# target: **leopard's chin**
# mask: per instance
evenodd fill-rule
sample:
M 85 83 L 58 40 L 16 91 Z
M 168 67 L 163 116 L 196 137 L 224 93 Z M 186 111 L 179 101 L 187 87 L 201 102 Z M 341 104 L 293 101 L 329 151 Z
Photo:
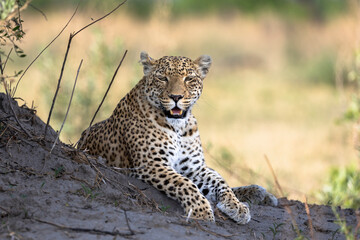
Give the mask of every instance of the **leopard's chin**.
M 187 114 L 187 110 L 183 110 L 177 107 L 175 107 L 170 110 L 164 110 L 164 113 L 167 118 L 169 118 L 180 119 L 185 118 L 186 114 Z

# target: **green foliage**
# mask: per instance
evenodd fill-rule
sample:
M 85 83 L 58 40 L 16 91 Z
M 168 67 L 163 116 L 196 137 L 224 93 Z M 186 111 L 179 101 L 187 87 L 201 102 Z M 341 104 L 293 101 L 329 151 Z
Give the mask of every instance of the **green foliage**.
M 319 84 L 317 83 L 322 83 L 330 85 L 335 86 L 335 64 L 336 58 L 332 55 L 327 53 L 323 53 L 323 54 L 317 57 L 317 58 L 305 65 L 305 78 L 312 83 Z
M 334 213 L 337 220 L 336 222 L 340 227 L 340 229 L 336 230 L 333 235 L 333 239 L 335 235 L 339 230 L 341 231 L 340 232 L 344 234 L 347 240 L 354 240 L 359 239 L 359 234 L 360 229 L 357 229 L 355 226 L 354 228 L 350 226 L 347 224 L 345 219 L 341 218 L 335 207 L 333 205 L 332 209 L 333 213 Z
M 319 198 L 323 203 L 327 203 L 336 206 L 340 206 L 348 208 L 353 208 L 357 209 L 360 208 L 360 171 L 355 164 L 340 168 L 335 168 L 331 169 L 329 178 L 323 190 L 319 194 Z M 360 78 L 360 51 L 359 49 L 355 51 L 354 60 L 352 64 L 351 69 L 348 74 L 348 83 L 354 87 L 354 90 L 352 98 L 341 120 L 350 122 L 357 125 L 360 118 L 360 98 L 359 94 Z M 357 149 L 360 150 L 357 142 L 356 144 Z M 358 135 L 359 131 L 354 133 Z
M 319 195 L 319 199 L 324 203 L 333 205 L 334 206 L 340 206 L 348 208 L 352 208 L 356 209 L 360 207 L 360 171 L 353 165 L 342 168 L 333 168 L 330 173 L 327 183 L 322 191 Z
M 278 223 L 280 224 L 274 223 L 273 222 L 273 227 L 269 227 L 269 228 L 273 235 L 273 239 L 276 239 L 276 236 L 279 232 L 279 228 L 285 224 L 283 223 Z
M 20 40 L 24 37 L 25 33 L 22 26 L 23 21 L 21 17 L 19 8 L 21 7 L 20 1 L 10 0 L 0 0 L 0 19 L 1 23 L 0 30 L 0 47 L 1 45 L 0 54 L 5 55 L 3 48 L 7 46 L 13 47 L 18 57 L 25 57 L 23 50 L 15 43 Z
M 4 20 L 15 10 L 16 6 L 16 1 L 14 0 L 1 0 L 0 3 L 0 19 L 3 20 Z
M 286 17 L 309 17 L 315 20 L 321 20 L 343 12 L 348 9 L 348 1 L 340 0 L 327 0 L 305 1 L 271 0 L 258 0 L 254 1 L 246 0 L 225 0 L 221 1 L 217 0 L 169 0 L 165 1 L 161 0 L 131 0 L 126 3 L 127 10 L 135 16 L 139 18 L 147 18 L 153 14 L 158 5 L 166 3 L 171 7 L 171 11 L 174 16 L 180 16 L 192 14 L 227 13 L 235 11 L 250 14 L 256 14 L 265 11 L 271 11 Z M 71 0 L 65 0 L 61 1 L 53 0 L 33 0 L 33 4 L 40 8 L 54 8 L 66 5 L 73 5 L 78 3 Z M 108 10 L 113 6 L 115 6 L 118 2 L 114 0 L 110 1 L 94 0 L 86 3 L 86 7 L 104 10 Z
M 352 94 L 352 97 L 347 109 L 344 114 L 343 118 L 340 120 L 344 120 L 349 121 L 355 123 L 360 119 L 360 95 L 359 97 L 360 89 L 360 49 L 356 49 L 354 56 L 354 59 L 348 72 L 347 79 L 346 83 L 350 84 L 353 88 L 354 90 Z
M 57 178 L 61 177 L 65 172 L 64 166 L 62 165 L 61 165 L 57 167 L 52 169 L 54 172 L 54 177 Z
M 287 57 L 289 64 L 293 68 L 291 72 L 296 72 L 296 80 L 312 84 L 323 84 L 331 86 L 335 86 L 336 76 L 335 66 L 336 62 L 336 55 L 328 50 L 324 50 L 316 54 L 316 57 L 308 57 L 302 52 L 304 51 L 296 42 L 291 41 L 287 49 Z
M 98 193 L 94 193 L 92 189 L 84 184 L 81 184 L 81 185 L 83 192 L 84 195 L 86 199 L 90 198 L 90 200 L 92 200 L 100 194 Z
M 161 211 L 165 213 L 165 211 L 166 213 L 169 208 L 170 210 L 170 206 L 161 205 L 160 207 L 159 205 L 159 208 Z

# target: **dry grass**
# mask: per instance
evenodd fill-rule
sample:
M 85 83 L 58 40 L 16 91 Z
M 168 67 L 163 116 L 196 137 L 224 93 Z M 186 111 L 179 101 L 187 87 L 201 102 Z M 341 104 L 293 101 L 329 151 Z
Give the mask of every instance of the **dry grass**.
M 92 66 L 87 59 L 94 46 L 96 39 L 105 42 L 120 58 L 124 48 L 129 49 L 128 56 L 120 70 L 118 78 L 109 94 L 108 100 L 113 107 L 141 76 L 141 69 L 137 62 L 140 51 L 145 50 L 152 56 L 156 58 L 166 55 L 184 55 L 193 58 L 205 53 L 213 57 L 214 63 L 205 85 L 204 93 L 194 110 L 198 120 L 204 146 L 213 145 L 209 152 L 216 157 L 221 148 L 227 148 L 235 158 L 232 168 L 243 180 L 220 169 L 208 155 L 209 165 L 218 169 L 232 186 L 255 183 L 268 187 L 272 184 L 271 174 L 263 158 L 266 153 L 272 160 L 272 164 L 285 191 L 290 197 L 301 199 L 304 193 L 311 194 L 314 190 L 319 190 L 330 166 L 344 164 L 356 158 L 352 146 L 349 126 L 335 124 L 336 119 L 340 117 L 345 105 L 344 101 L 340 101 L 339 93 L 334 87 L 324 84 L 312 85 L 303 73 L 302 65 L 289 62 L 289 48 L 295 49 L 301 58 L 311 63 L 318 55 L 328 52 L 341 57 L 336 59 L 336 63 L 348 59 L 352 52 L 356 42 L 355 21 L 350 15 L 317 25 L 308 22 L 296 23 L 287 23 L 271 15 L 266 15 L 256 18 L 249 18 L 239 15 L 226 18 L 211 16 L 204 18 L 169 19 L 167 9 L 160 9 L 158 15 L 147 21 L 137 21 L 120 12 L 79 35 L 71 50 L 64 80 L 72 81 L 79 59 L 84 58 L 83 72 L 96 68 L 99 85 L 105 85 L 111 79 L 105 79 L 108 73 L 102 67 Z M 25 77 L 17 93 L 29 103 L 34 99 L 40 118 L 46 119 L 48 111 L 40 90 L 45 81 L 57 82 L 48 72 L 44 72 L 44 66 L 51 63 L 52 74 L 56 76 L 60 70 L 57 62 L 62 59 L 65 49 L 68 35 L 64 34 L 29 72 Z M 25 16 L 25 29 L 28 31 L 22 46 L 29 57 L 24 62 L 11 67 L 23 67 L 61 29 L 72 11 L 49 14 L 47 22 L 39 16 Z M 82 12 L 74 20 L 68 31 L 74 31 L 102 14 Z M 78 136 L 62 136 L 62 140 L 76 142 Z M 79 87 L 88 80 L 79 75 Z M 115 70 L 118 59 L 111 67 Z M 250 173 L 243 168 L 251 169 L 254 173 Z M 60 127 L 53 123 L 54 128 Z M 52 93 L 56 89 L 49 89 Z

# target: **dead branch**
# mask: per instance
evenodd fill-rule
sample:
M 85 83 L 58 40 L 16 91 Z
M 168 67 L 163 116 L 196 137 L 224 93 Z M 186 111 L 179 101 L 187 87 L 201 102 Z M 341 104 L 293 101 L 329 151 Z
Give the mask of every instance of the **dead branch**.
M 314 230 L 312 222 L 312 219 L 310 214 L 310 210 L 308 205 L 306 196 L 304 196 L 304 200 L 305 208 L 308 219 L 309 226 L 310 230 L 310 235 L 312 240 L 316 239 L 315 238 L 314 234 Z
M 279 183 L 275 173 L 269 160 L 267 156 L 266 155 L 264 156 L 267 163 L 274 179 L 276 185 L 279 191 L 280 191 L 281 197 L 284 197 L 285 196 L 283 191 Z
M 230 238 L 238 235 L 235 234 L 229 235 L 225 235 L 214 232 L 206 229 L 202 226 L 201 225 L 197 220 L 193 220 L 194 224 L 195 222 L 196 227 L 203 231 L 208 233 L 217 237 Z
M 121 3 L 111 11 L 103 16 L 104 17 L 101 17 L 89 24 L 85 26 L 76 32 L 75 32 L 73 36 L 77 35 L 79 33 L 88 27 L 94 24 L 99 21 L 100 21 L 110 15 L 114 12 L 124 4 L 128 1 L 126 0 Z
M 13 92 L 13 96 L 15 95 L 16 91 L 21 80 L 25 74 L 32 65 L 42 54 L 54 41 L 58 38 L 67 27 L 72 20 L 76 13 L 78 9 L 79 5 L 80 4 L 78 4 L 73 14 L 65 25 L 62 29 L 48 45 L 41 51 L 27 67 L 22 74 L 19 79 L 15 87 Z
M 46 21 L 48 20 L 45 13 L 43 11 L 32 4 L 29 4 L 30 7 L 37 11 L 44 17 Z
M 70 34 L 68 43 L 67 48 L 64 59 L 61 69 L 59 78 L 57 86 L 53 99 L 48 118 L 45 129 L 44 138 L 45 139 L 46 139 L 47 131 L 51 117 L 54 106 L 56 99 L 60 86 L 64 69 L 68 54 L 68 53 L 70 49 L 72 39 L 79 33 L 83 30 L 97 22 L 105 18 L 114 12 L 128 0 L 125 0 L 116 7 L 113 10 L 106 14 L 102 17 L 87 25 L 79 30 L 73 34 Z M 125 52 L 124 56 L 126 54 Z
M 3 75 L 5 70 L 6 66 L 7 63 L 11 53 L 13 49 L 14 48 L 11 48 L 4 63 L 5 64 L 2 64 L 1 57 L 0 55 L 0 70 L 2 75 Z
M 23 127 L 16 114 L 12 105 L 10 97 L 5 81 L 3 83 L 6 93 L 7 98 L 12 112 L 15 119 L 17 123 L 26 135 L 30 138 L 32 138 L 32 135 Z
M 66 121 L 69 111 L 72 101 L 73 96 L 75 89 L 78 77 L 83 61 L 83 59 L 82 59 L 79 65 L 75 79 L 72 91 L 69 102 L 67 110 L 62 124 L 56 138 L 52 147 L 50 151 L 50 155 L 51 154 L 59 138 L 61 132 Z
M 71 43 L 72 39 L 72 35 L 71 33 L 69 39 L 68 43 L 67 48 L 63 62 L 61 69 L 60 74 L 58 81 L 57 87 L 53 98 L 52 103 L 48 117 L 47 122 L 45 128 L 44 139 L 46 139 L 47 131 L 51 117 L 52 113 L 53 110 L 60 86 L 63 74 L 65 65 L 67 58 Z
M 264 155 L 266 161 L 270 169 L 274 179 L 276 185 L 278 189 L 281 194 L 281 197 L 285 197 L 284 193 L 279 182 L 277 178 L 274 170 L 273 169 L 269 159 L 268 159 L 267 155 Z M 301 234 L 297 224 L 293 213 L 290 207 L 285 205 L 284 207 L 286 211 L 287 211 L 291 218 L 292 224 L 293 225 L 298 236 L 301 236 Z
M 113 76 L 105 93 L 102 100 L 97 109 L 91 121 L 90 122 L 89 127 L 87 128 L 85 136 L 80 146 L 76 147 L 79 149 L 81 149 L 89 134 L 91 126 L 92 126 L 93 122 L 103 103 L 109 91 L 116 76 L 118 71 L 121 66 L 124 59 L 125 58 L 128 51 L 129 50 L 125 50 L 125 51 L 121 60 L 115 71 Z
M 122 233 L 118 231 L 109 231 L 92 228 L 88 228 L 72 227 L 67 226 L 58 224 L 51 222 L 43 220 L 36 218 L 30 218 L 38 222 L 54 226 L 55 227 L 65 230 L 70 230 L 76 232 L 84 232 L 92 234 L 106 235 L 117 236 L 130 236 L 134 235 L 134 232 L 124 233 Z

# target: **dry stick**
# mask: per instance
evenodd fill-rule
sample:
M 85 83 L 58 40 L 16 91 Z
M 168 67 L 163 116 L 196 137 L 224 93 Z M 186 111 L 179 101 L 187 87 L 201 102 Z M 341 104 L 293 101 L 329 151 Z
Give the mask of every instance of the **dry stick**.
M 108 16 L 114 12 L 124 4 L 128 1 L 126 0 L 121 3 L 111 11 L 102 17 L 100 17 L 100 18 L 85 26 L 76 32 L 75 31 L 74 36 L 81 32 L 83 30 L 99 21 L 100 21 Z
M 45 13 L 43 11 L 32 4 L 29 4 L 29 6 L 33 8 L 33 9 L 37 11 L 42 15 L 43 15 L 43 16 L 47 22 L 47 20 L 48 20 Z
M 133 232 L 129 233 L 123 233 L 116 231 L 109 232 L 111 231 L 109 231 L 92 228 L 86 228 L 70 227 L 43 220 L 36 218 L 31 218 L 34 220 L 38 222 L 54 226 L 61 229 L 65 230 L 69 230 L 77 232 L 84 232 L 89 233 L 106 235 L 119 236 L 130 236 L 135 234 Z
M 7 98 L 12 112 L 14 116 L 16 121 L 20 127 L 26 134 L 29 138 L 32 138 L 32 135 L 23 127 L 18 118 L 14 110 L 11 102 L 10 97 L 5 81 L 3 83 L 6 93 Z
M 46 139 L 47 131 L 51 117 L 52 113 L 55 103 L 58 92 L 59 91 L 62 78 L 64 70 L 65 65 L 67 58 L 71 43 L 72 39 L 72 35 L 71 33 L 69 39 L 68 43 L 67 48 L 63 62 L 61 69 L 60 74 L 58 81 L 57 87 L 53 98 L 52 103 L 48 117 L 45 129 L 44 138 L 45 139 Z
M 194 222 L 197 227 L 201 230 L 217 237 L 230 238 L 236 236 L 238 235 L 236 234 L 226 235 L 214 232 L 210 230 L 205 229 L 198 221 L 194 219 Z
M 74 84 L 70 98 L 68 106 L 63 122 L 59 131 L 52 147 L 50 151 L 50 155 L 51 154 L 59 138 L 59 136 L 62 130 L 67 118 L 72 101 L 73 96 L 75 89 L 78 77 L 83 61 L 83 59 L 82 59 L 79 65 L 76 76 L 74 83 Z
M 275 173 L 269 160 L 267 156 L 268 155 L 264 155 L 266 161 L 269 167 L 273 177 L 276 185 L 279 191 L 280 191 L 281 197 L 283 197 L 285 196 L 280 184 L 279 183 Z M 291 208 L 285 205 L 284 207 L 286 211 L 287 211 L 291 218 L 292 224 L 293 225 L 298 236 L 301 236 L 301 234 L 297 224 L 294 216 L 292 212 Z
M 33 61 L 29 64 L 20 77 L 15 87 L 13 92 L 13 96 L 15 95 L 16 91 L 21 80 L 27 71 L 32 65 L 41 55 L 54 41 L 58 38 L 67 27 L 72 20 L 76 13 L 78 9 L 79 5 L 80 4 L 78 4 L 73 14 L 65 25 L 55 38 L 37 55 Z
M 102 105 L 109 91 L 116 76 L 118 71 L 121 66 L 124 59 L 128 51 L 129 50 L 125 50 L 124 54 L 118 66 L 117 67 L 113 76 L 105 93 L 102 100 L 95 113 L 91 121 L 87 130 L 84 138 L 81 144 L 78 148 L 79 149 L 81 149 L 89 134 L 90 130 L 91 127 L 94 120 Z
M 310 210 L 308 205 L 306 196 L 304 194 L 304 200 L 305 208 L 308 219 L 309 226 L 310 230 L 311 239 L 315 239 L 313 226 L 312 221 L 311 215 L 310 214 Z
M 121 3 L 115 8 L 111 11 L 102 17 L 96 20 L 82 28 L 73 34 L 70 34 L 70 35 L 67 48 L 64 59 L 60 74 L 57 87 L 50 110 L 48 117 L 48 118 L 45 129 L 44 138 L 45 139 L 46 139 L 47 131 L 51 117 L 54 106 L 56 99 L 60 86 L 63 73 L 69 50 L 70 50 L 70 47 L 72 39 L 79 33 L 83 30 L 95 23 L 103 19 L 108 16 L 115 11 L 127 1 L 128 0 L 126 0 Z
M 13 48 L 11 48 L 8 54 L 4 64 L 5 65 L 1 66 L 1 69 L 2 73 L 1 73 L 2 75 L 5 70 L 6 66 L 6 65 L 10 56 L 11 52 L 12 52 Z
M 0 71 L 1 75 L 5 75 L 4 74 L 4 73 L 6 66 L 8 60 L 11 53 L 13 49 L 14 48 L 11 48 L 4 63 L 4 66 L 2 62 L 1 53 L 0 56 Z M 1 77 L 5 78 L 3 76 Z

